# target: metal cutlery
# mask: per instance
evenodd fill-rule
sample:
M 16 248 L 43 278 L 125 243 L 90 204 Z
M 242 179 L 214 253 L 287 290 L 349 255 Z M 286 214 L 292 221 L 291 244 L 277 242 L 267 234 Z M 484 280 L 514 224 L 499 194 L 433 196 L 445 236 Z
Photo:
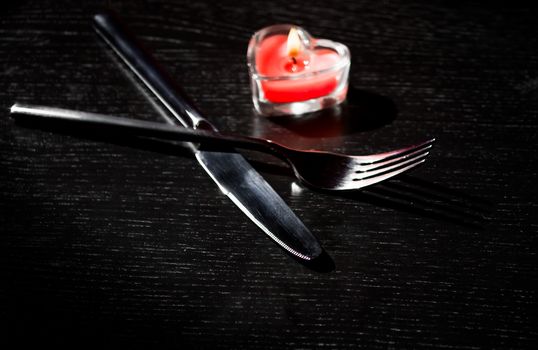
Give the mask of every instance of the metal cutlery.
M 303 260 L 311 260 L 321 256 L 323 251 L 317 239 L 270 186 L 234 148 L 252 149 L 272 154 L 288 162 L 298 179 L 307 186 L 322 190 L 354 190 L 382 181 L 409 170 L 424 162 L 434 141 L 432 139 L 417 145 L 379 154 L 354 156 L 311 150 L 297 150 L 275 142 L 251 137 L 221 134 L 202 114 L 183 91 L 140 45 L 115 16 L 110 13 L 94 15 L 94 27 L 102 38 L 160 101 L 184 128 L 174 125 L 122 118 L 49 107 L 16 104 L 10 108 L 15 117 L 34 117 L 106 128 L 137 136 L 154 137 L 188 142 L 198 162 L 211 178 L 239 209 L 276 243 L 291 254 Z

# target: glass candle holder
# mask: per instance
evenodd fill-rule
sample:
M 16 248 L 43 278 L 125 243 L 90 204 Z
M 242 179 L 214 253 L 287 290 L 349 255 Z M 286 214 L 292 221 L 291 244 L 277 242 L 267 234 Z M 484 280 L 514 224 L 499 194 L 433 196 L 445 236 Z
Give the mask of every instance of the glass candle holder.
M 271 116 L 308 113 L 334 106 L 344 101 L 347 93 L 350 64 L 350 56 L 349 49 L 344 45 L 330 40 L 313 38 L 303 28 L 287 24 L 281 24 L 264 28 L 254 34 L 250 40 L 247 55 L 253 102 L 256 110 L 262 115 Z

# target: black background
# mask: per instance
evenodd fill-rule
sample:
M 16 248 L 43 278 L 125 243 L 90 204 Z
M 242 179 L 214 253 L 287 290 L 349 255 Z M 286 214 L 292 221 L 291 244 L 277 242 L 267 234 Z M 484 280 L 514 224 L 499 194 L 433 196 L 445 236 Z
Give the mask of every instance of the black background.
M 0 19 L 0 231 L 2 342 L 104 346 L 113 344 L 160 345 L 206 348 L 466 348 L 536 347 L 536 237 L 536 154 L 538 83 L 537 11 L 511 4 L 434 1 L 231 2 L 114 1 L 106 2 L 58 1 L 3 1 Z M 302 265 L 283 253 L 220 192 L 185 148 L 136 141 L 29 129 L 16 125 L 9 117 L 8 107 L 18 101 L 160 121 L 165 117 L 152 98 L 106 49 L 91 27 L 91 15 L 105 6 L 118 12 L 221 130 L 270 138 L 294 146 L 359 154 L 390 150 L 432 137 L 439 139 L 426 165 L 409 174 L 354 194 L 321 194 L 297 185 L 287 168 L 269 157 L 247 154 L 248 158 L 320 240 L 332 261 L 321 269 Z M 349 101 L 339 109 L 304 117 L 272 120 L 256 115 L 252 108 L 245 57 L 248 40 L 255 31 L 273 23 L 296 23 L 315 35 L 347 44 L 352 54 Z

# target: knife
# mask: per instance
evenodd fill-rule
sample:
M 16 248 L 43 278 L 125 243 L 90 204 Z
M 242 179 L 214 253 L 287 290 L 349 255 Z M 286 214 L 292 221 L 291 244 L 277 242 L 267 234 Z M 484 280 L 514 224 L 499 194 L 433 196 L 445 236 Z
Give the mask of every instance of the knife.
M 301 259 L 311 260 L 321 255 L 322 249 L 317 239 L 272 188 L 234 148 L 222 148 L 218 150 L 194 144 L 190 144 L 199 163 L 219 187 L 257 226 L 286 251 Z M 184 92 L 141 46 L 114 14 L 108 12 L 94 15 L 94 26 L 97 32 L 104 40 L 152 92 L 184 127 L 219 132 L 216 128 L 205 118 Z

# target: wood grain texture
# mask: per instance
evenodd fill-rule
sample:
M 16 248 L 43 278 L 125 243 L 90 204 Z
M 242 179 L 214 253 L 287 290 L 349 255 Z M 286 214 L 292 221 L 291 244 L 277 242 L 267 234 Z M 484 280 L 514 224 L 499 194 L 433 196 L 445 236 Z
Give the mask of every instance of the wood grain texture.
M 434 1 L 245 2 L 231 1 L 44 1 L 9 1 L 0 5 L 0 239 L 2 343 L 34 342 L 76 346 L 81 344 L 260 349 L 305 348 L 535 348 L 537 340 L 537 218 L 536 153 L 538 97 L 538 25 L 535 9 L 508 5 Z M 156 102 L 107 51 L 91 28 L 91 15 L 103 7 L 116 9 L 221 130 L 266 137 L 295 146 L 359 153 L 387 150 L 434 136 L 439 140 L 426 165 L 408 175 L 349 195 L 320 194 L 296 185 L 285 166 L 263 155 L 246 155 L 319 239 L 335 264 L 329 272 L 319 272 L 288 257 L 223 196 L 185 148 L 132 140 L 114 140 L 21 128 L 10 119 L 8 109 L 14 101 L 49 105 L 151 120 L 164 120 Z M 315 35 L 347 43 L 352 53 L 351 90 L 347 104 L 340 109 L 298 119 L 268 120 L 253 113 L 245 60 L 247 41 L 254 31 L 272 23 L 295 22 Z

